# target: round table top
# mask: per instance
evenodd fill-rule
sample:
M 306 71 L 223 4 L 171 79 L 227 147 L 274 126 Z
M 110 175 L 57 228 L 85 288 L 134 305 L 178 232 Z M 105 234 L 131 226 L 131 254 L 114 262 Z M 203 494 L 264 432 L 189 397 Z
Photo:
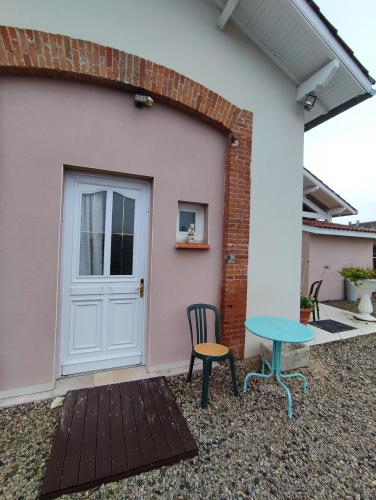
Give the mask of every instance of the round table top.
M 313 331 L 308 327 L 296 321 L 286 319 L 278 317 L 268 316 L 256 316 L 248 318 L 245 322 L 245 326 L 247 330 L 256 335 L 263 338 L 275 341 L 279 341 L 293 343 L 302 343 L 307 342 L 313 339 L 314 335 Z

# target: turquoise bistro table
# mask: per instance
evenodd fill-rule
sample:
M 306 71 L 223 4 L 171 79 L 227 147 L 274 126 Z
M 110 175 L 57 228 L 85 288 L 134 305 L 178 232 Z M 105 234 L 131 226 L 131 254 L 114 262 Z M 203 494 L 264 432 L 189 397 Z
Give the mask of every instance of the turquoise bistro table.
M 298 322 L 277 317 L 267 316 L 258 316 L 247 319 L 245 323 L 246 329 L 257 336 L 273 341 L 272 362 L 271 367 L 267 361 L 263 361 L 262 366 L 262 373 L 250 372 L 245 377 L 244 382 L 243 393 L 247 391 L 248 384 L 251 377 L 270 378 L 275 376 L 277 382 L 282 388 L 286 394 L 288 399 L 288 417 L 292 419 L 292 396 L 290 390 L 282 379 L 297 377 L 303 380 L 304 386 L 304 394 L 308 389 L 308 385 L 306 377 L 302 374 L 296 373 L 283 374 L 281 371 L 281 360 L 282 346 L 283 342 L 292 343 L 303 343 L 312 340 L 314 336 L 312 330 L 308 327 Z M 266 365 L 271 373 L 265 374 L 265 366 Z

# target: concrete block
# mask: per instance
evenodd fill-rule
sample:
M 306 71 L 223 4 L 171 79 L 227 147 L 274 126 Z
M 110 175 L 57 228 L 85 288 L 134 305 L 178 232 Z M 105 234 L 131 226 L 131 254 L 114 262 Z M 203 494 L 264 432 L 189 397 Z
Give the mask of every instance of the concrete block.
M 303 344 L 292 344 L 284 343 L 282 350 L 282 364 L 281 371 L 287 371 L 296 369 L 304 367 L 308 365 L 310 352 L 310 346 Z M 272 343 L 261 342 L 260 347 L 260 351 L 262 361 L 266 360 L 271 366 L 272 354 Z

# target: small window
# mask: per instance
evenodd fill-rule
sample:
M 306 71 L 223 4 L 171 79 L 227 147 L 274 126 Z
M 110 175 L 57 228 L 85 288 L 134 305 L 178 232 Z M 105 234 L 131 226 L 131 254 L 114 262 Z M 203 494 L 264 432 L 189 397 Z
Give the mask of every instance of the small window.
M 193 242 L 202 243 L 204 239 L 204 230 L 205 210 L 203 205 L 182 203 L 179 201 L 178 206 L 176 237 L 177 241 L 186 241 L 187 239 L 190 228 L 194 230 L 194 237 Z

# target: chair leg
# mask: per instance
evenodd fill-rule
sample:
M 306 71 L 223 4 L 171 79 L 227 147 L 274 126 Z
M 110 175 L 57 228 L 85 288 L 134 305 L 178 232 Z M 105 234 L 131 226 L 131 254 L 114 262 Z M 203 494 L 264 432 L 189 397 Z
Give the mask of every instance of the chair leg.
M 212 361 L 207 362 L 209 363 L 209 376 L 213 375 L 212 374 Z
M 316 320 L 315 307 L 315 303 L 312 310 L 313 318 L 313 322 L 317 321 Z
M 209 379 L 209 363 L 207 360 L 203 360 L 203 372 L 202 391 L 202 395 L 201 406 L 203 409 L 207 408 L 208 403 L 208 399 Z
M 187 378 L 187 381 L 190 382 L 192 378 L 192 374 L 194 362 L 194 356 L 192 353 L 191 356 L 189 370 Z
M 235 396 L 238 396 L 238 391 L 235 366 L 234 359 L 234 358 L 231 352 L 228 356 L 230 366 L 232 381 L 232 386 L 233 392 Z
M 318 301 L 316 301 L 316 305 L 317 313 L 318 320 L 320 320 L 320 318 L 319 305 Z

